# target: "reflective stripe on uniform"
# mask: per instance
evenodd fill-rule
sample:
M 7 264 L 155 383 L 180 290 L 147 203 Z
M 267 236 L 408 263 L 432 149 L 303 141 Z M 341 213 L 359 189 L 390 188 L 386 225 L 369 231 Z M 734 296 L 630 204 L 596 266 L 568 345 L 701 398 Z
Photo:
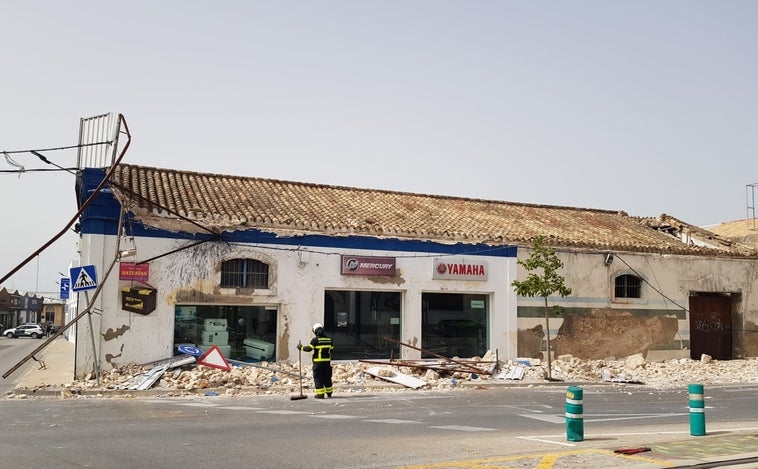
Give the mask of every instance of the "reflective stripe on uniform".
M 333 348 L 333 343 L 331 338 L 327 337 L 319 337 L 311 343 L 311 345 L 314 349 L 313 362 L 327 362 L 331 361 L 331 351 Z M 313 342 L 318 342 L 314 344 Z

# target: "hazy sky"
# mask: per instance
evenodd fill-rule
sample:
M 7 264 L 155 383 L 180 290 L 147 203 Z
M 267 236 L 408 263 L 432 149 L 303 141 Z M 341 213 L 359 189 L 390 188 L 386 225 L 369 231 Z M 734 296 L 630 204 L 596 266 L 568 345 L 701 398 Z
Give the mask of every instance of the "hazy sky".
M 636 216 L 671 215 L 700 226 L 747 217 L 748 185 L 758 182 L 758 2 L 750 1 L 354 1 L 250 1 L 4 2 L 0 9 L 1 79 L 0 152 L 76 145 L 80 118 L 111 112 L 123 114 L 134 138 L 124 163 L 207 172 L 508 201 L 620 210 Z M 27 173 L 0 173 L 0 191 L 4 211 L 0 263 L 3 276 L 63 228 L 76 212 L 73 175 L 65 172 Z M 76 234 L 70 232 L 2 286 L 24 291 L 57 292 L 57 280 L 75 254 Z M 62 167 L 75 166 L 76 151 L 45 151 L 44 156 Z M 10 156 L 28 169 L 48 167 L 29 152 Z M 0 170 L 16 169 L 0 157 Z

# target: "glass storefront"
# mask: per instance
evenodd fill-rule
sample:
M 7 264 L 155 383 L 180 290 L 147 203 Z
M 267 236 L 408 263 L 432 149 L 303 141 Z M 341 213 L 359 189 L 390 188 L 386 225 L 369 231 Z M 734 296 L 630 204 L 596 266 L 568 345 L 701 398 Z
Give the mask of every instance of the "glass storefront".
M 422 298 L 422 343 L 421 348 L 429 352 L 451 358 L 455 357 L 466 358 L 477 356 L 482 357 L 488 350 L 488 295 L 477 294 L 423 293 Z M 431 353 L 423 353 L 422 358 L 434 358 Z
M 272 361 L 276 359 L 277 326 L 277 311 L 276 307 L 251 306 L 198 305 L 177 305 L 175 309 L 174 350 L 181 345 L 192 345 L 204 351 L 216 344 L 227 358 L 248 362 L 261 361 Z
M 347 291 L 326 291 L 324 302 L 324 326 L 326 334 L 333 338 L 335 347 L 332 358 L 338 360 L 381 359 L 400 358 L 400 347 L 398 343 L 385 340 L 386 336 L 396 341 L 400 341 L 401 292 Z

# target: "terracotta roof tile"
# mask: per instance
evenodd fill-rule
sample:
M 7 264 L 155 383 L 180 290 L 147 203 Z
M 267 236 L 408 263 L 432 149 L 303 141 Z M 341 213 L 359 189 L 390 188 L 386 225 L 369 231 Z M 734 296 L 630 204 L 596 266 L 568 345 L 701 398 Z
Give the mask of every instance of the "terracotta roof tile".
M 122 164 L 115 171 L 111 184 L 117 197 L 145 224 L 171 230 L 197 232 L 198 225 L 221 231 L 255 228 L 283 235 L 317 233 L 332 235 L 359 235 L 418 239 L 448 242 L 503 244 L 531 244 L 536 236 L 544 235 L 552 246 L 632 251 L 720 255 L 744 255 L 719 236 L 664 215 L 659 218 L 631 217 L 621 211 L 528 204 L 325 185 L 258 178 L 200 173 Z M 665 232 L 674 225 L 675 230 L 691 229 L 711 240 L 711 248 L 684 243 L 675 235 Z

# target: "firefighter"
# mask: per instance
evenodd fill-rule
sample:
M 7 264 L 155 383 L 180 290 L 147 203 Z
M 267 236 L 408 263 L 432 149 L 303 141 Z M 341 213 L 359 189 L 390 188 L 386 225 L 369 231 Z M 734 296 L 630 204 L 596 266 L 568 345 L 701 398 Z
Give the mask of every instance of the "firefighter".
M 323 324 L 315 323 L 312 329 L 315 336 L 308 345 L 304 345 L 298 344 L 298 349 L 308 352 L 313 352 L 312 360 L 315 391 L 315 398 L 322 399 L 325 397 L 331 397 L 333 392 L 331 357 L 331 352 L 334 347 L 332 338 L 325 336 Z

